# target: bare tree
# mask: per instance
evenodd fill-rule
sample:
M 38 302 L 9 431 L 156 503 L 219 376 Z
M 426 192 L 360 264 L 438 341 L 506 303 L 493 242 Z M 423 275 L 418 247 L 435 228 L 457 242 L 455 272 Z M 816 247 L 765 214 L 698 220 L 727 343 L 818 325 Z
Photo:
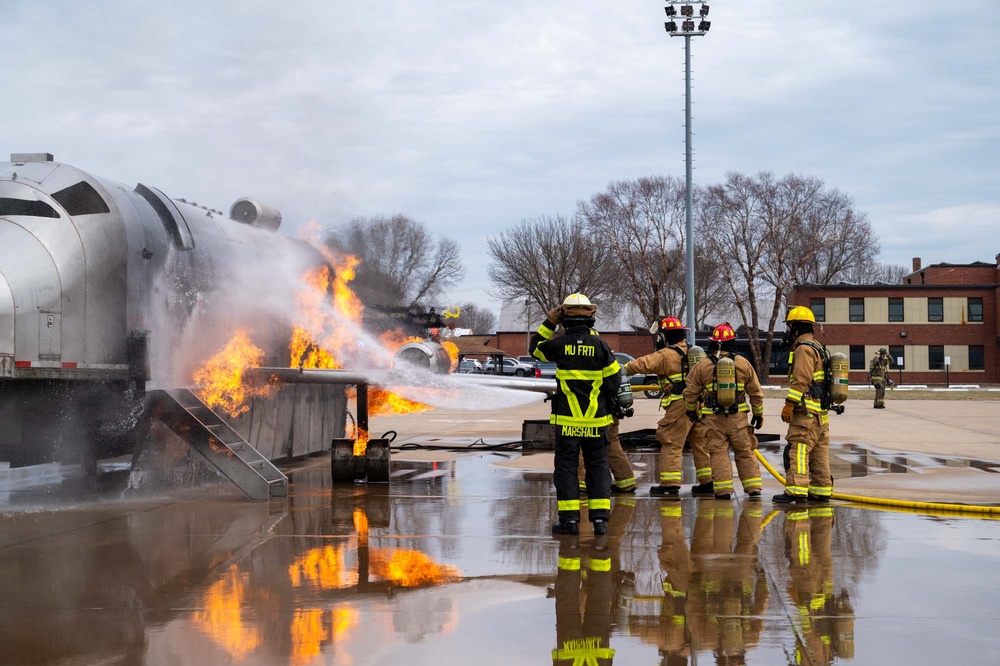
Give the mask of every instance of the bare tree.
M 753 176 L 729 172 L 724 184 L 711 187 L 706 192 L 701 223 L 704 233 L 712 233 L 719 241 L 720 266 L 748 333 L 751 354 L 762 380 L 766 382 L 775 329 L 787 294 L 795 284 L 845 274 L 873 260 L 880 248 L 865 215 L 853 209 L 853 200 L 837 190 L 827 189 L 821 179 L 791 174 L 777 180 L 771 173 L 761 172 Z M 760 344 L 760 332 L 765 334 L 764 344 Z
M 901 284 L 904 278 L 912 272 L 909 268 L 904 265 L 881 261 L 876 261 L 855 267 L 849 271 L 845 271 L 843 275 L 839 276 L 841 280 L 856 284 L 887 284 L 892 285 Z
M 435 240 L 424 224 L 403 215 L 395 215 L 391 217 L 377 216 L 371 218 L 359 217 L 328 232 L 326 239 L 328 247 L 341 253 L 351 254 L 361 259 L 353 286 L 362 302 L 382 305 L 407 306 L 428 301 L 445 289 L 456 284 L 464 277 L 465 271 L 460 258 L 460 246 L 455 240 L 447 238 Z
M 597 240 L 610 246 L 623 267 L 621 294 L 643 321 L 637 323 L 643 327 L 665 315 L 683 316 L 687 302 L 686 279 L 685 186 L 683 180 L 670 176 L 651 176 L 632 180 L 611 182 L 606 191 L 578 203 L 577 214 Z M 695 291 L 696 309 L 694 325 L 704 323 L 708 317 L 721 309 L 728 291 L 708 246 L 696 239 L 695 256 Z M 694 205 L 698 207 L 701 196 L 700 190 L 694 190 Z
M 683 266 L 683 243 L 685 189 L 683 181 L 671 176 L 652 176 L 631 180 L 611 182 L 606 191 L 578 203 L 577 214 L 597 241 L 609 247 L 622 267 L 622 298 L 633 305 L 648 324 L 669 312 L 668 308 L 676 304 L 676 297 L 668 294 L 668 283 L 672 274 Z
M 584 293 L 607 313 L 614 313 L 617 309 L 617 288 L 620 265 L 609 248 L 588 236 L 582 224 L 560 215 L 528 219 L 488 240 L 488 252 L 492 260 L 488 268 L 488 274 L 493 284 L 490 294 L 507 301 L 530 299 L 532 310 L 543 312 L 561 302 L 569 294 L 576 292 Z
M 491 311 L 480 307 L 470 302 L 466 302 L 460 306 L 460 313 L 458 317 L 454 322 L 457 328 L 467 328 L 472 330 L 473 334 L 486 334 L 496 332 L 497 316 Z

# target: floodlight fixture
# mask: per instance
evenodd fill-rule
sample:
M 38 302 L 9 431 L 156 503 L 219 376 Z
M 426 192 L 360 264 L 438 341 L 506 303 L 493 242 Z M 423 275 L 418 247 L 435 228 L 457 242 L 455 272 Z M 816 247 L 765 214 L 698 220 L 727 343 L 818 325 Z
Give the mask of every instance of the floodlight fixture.
M 692 5 L 684 5 L 681 9 L 681 15 L 687 17 L 692 17 L 694 14 L 694 9 Z
M 664 22 L 665 28 L 668 33 L 676 33 L 677 29 L 677 25 L 675 21 Z
M 665 12 L 668 17 L 673 17 L 677 15 L 677 11 L 675 7 L 673 5 L 669 5 L 664 8 Z
M 698 26 L 698 30 L 702 32 L 708 32 L 711 26 L 711 21 L 701 20 Z
M 710 9 L 709 5 L 702 5 L 700 8 L 700 16 L 704 18 L 708 16 Z
M 682 24 L 682 32 L 694 32 L 695 26 L 693 20 L 685 20 Z

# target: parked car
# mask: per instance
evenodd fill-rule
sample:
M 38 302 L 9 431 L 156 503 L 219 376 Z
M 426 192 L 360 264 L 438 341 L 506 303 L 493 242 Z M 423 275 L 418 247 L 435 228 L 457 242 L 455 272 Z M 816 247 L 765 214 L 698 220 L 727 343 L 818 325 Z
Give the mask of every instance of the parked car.
M 654 375 L 633 375 L 629 377 L 632 387 L 647 385 L 658 385 L 657 377 Z M 630 355 L 622 352 L 615 352 L 614 354 L 619 364 L 623 367 L 629 362 L 636 359 Z M 658 399 L 662 396 L 662 391 L 658 390 L 645 390 L 644 395 L 649 398 Z
M 541 378 L 555 378 L 556 372 L 556 363 L 552 362 L 539 362 L 539 369 Z
M 536 369 L 534 365 L 519 362 L 518 360 L 511 357 L 504 357 L 498 372 L 494 367 L 494 358 L 488 359 L 483 367 L 483 372 L 496 374 L 534 377 L 536 374 Z
M 482 363 L 476 359 L 466 358 L 460 360 L 456 373 L 482 373 L 483 371 Z
M 521 363 L 527 364 L 537 368 L 540 364 L 539 360 L 532 356 L 528 355 L 526 356 L 518 356 L 516 360 Z

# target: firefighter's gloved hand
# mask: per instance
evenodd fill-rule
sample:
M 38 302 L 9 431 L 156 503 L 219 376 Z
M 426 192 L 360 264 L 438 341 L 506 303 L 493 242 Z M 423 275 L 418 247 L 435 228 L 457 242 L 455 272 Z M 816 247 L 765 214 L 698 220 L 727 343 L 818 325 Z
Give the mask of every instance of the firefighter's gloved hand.
M 781 414 L 781 418 L 782 422 L 787 423 L 791 422 L 794 410 L 794 404 L 790 402 L 786 401 L 782 409 Z
M 690 410 L 686 411 L 687 417 L 693 422 L 700 422 L 701 418 L 697 408 L 694 410 Z
M 758 430 L 762 427 L 764 423 L 764 419 L 762 414 L 754 414 L 751 418 L 750 423 L 754 430 Z
M 562 305 L 559 305 L 547 311 L 546 316 L 547 320 L 554 324 L 561 324 L 563 314 Z

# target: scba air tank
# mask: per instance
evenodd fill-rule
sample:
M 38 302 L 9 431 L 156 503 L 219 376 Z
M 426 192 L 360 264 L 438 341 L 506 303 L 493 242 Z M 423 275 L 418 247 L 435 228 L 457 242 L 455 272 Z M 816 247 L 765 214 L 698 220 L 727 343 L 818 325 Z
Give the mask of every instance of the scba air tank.
M 620 373 L 621 377 L 621 381 L 619 391 L 617 395 L 617 401 L 622 411 L 632 409 L 634 401 L 629 377 L 626 373 L 625 367 L 623 366 Z
M 718 406 L 728 410 L 736 401 L 736 391 L 737 387 L 736 374 L 736 365 L 734 360 L 730 357 L 721 357 L 716 364 L 716 382 L 717 386 L 716 399 Z
M 689 348 L 687 354 L 687 367 L 689 371 L 698 365 L 706 356 L 704 349 L 699 346 L 695 345 Z
M 843 353 L 837 352 L 830 355 L 830 372 L 831 376 L 830 385 L 830 397 L 833 403 L 838 405 L 844 403 L 848 397 L 849 375 L 849 361 L 848 356 Z

